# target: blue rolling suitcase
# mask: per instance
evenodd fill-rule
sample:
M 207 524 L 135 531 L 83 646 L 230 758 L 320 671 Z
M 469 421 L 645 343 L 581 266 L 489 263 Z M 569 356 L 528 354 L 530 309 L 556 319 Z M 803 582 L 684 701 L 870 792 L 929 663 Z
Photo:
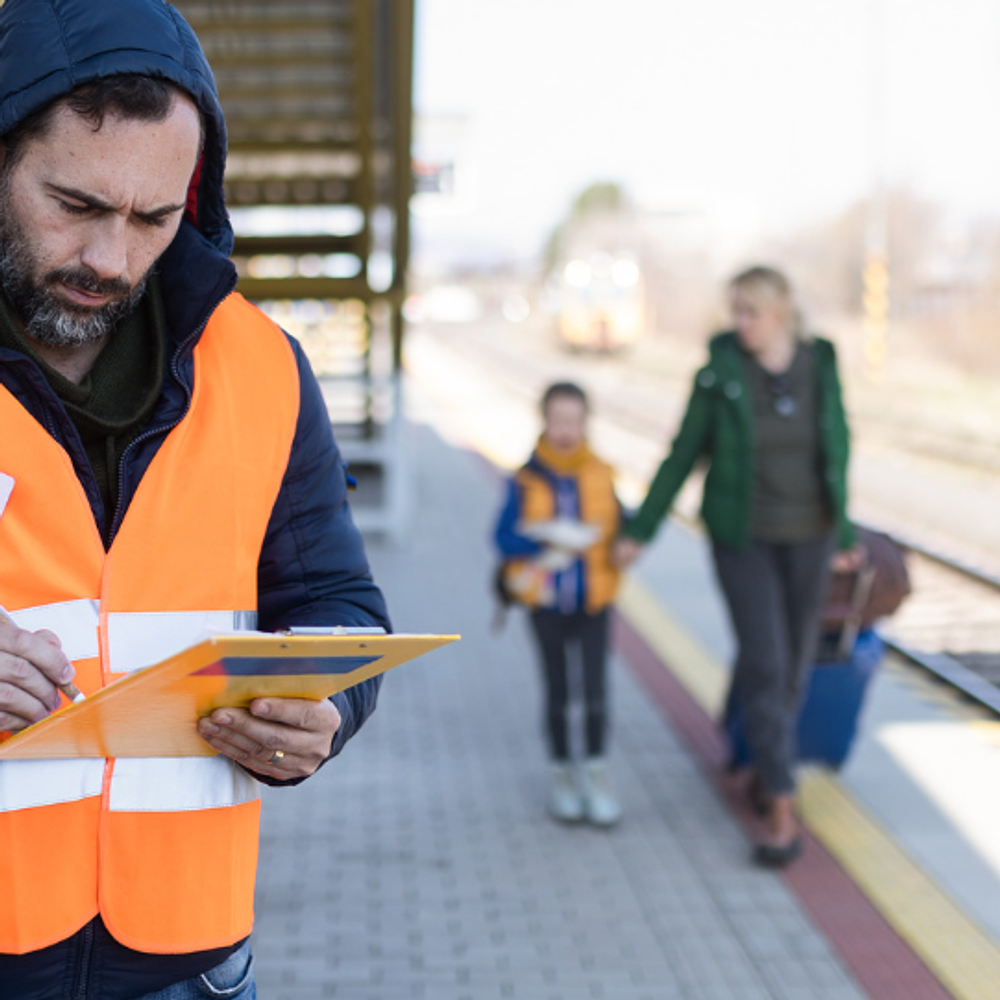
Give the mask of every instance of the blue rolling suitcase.
M 833 575 L 822 627 L 823 638 L 817 652 L 817 660 L 806 687 L 797 730 L 799 760 L 821 763 L 837 769 L 845 763 L 857 733 L 858 719 L 869 684 L 884 654 L 884 643 L 872 627 L 876 620 L 893 614 L 911 591 L 904 549 L 887 534 L 857 526 L 857 535 L 867 554 L 865 563 L 858 571 Z M 722 723 L 731 745 L 731 765 L 734 769 L 750 762 L 739 699 L 731 689 Z
M 821 763 L 836 769 L 841 767 L 847 758 L 857 733 L 858 719 L 868 686 L 883 656 L 885 643 L 872 628 L 857 632 L 850 653 L 846 657 L 818 660 L 810 674 L 798 723 L 798 760 L 805 762 Z M 731 766 L 736 767 L 751 762 L 746 742 L 742 710 L 737 698 L 730 695 L 723 724 L 731 746 Z
M 798 760 L 841 768 L 855 739 L 866 690 L 884 654 L 884 643 L 872 627 L 875 619 L 894 612 L 909 591 L 908 574 L 898 545 L 887 536 L 868 530 L 859 532 L 869 556 L 865 566 L 851 573 L 836 574 L 831 581 L 831 591 L 825 609 L 817 660 L 805 686 L 797 730 Z M 731 687 L 726 706 L 723 723 L 731 748 L 730 766 L 734 769 L 751 762 L 745 735 L 743 714 L 737 693 Z

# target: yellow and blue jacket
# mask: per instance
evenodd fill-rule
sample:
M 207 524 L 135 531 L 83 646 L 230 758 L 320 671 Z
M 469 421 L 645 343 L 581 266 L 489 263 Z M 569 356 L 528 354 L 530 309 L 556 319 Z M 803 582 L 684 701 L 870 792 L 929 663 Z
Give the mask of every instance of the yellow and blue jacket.
M 568 614 L 580 611 L 595 614 L 614 602 L 620 576 L 612 561 L 612 548 L 622 521 L 622 509 L 614 491 L 612 469 L 584 445 L 568 453 L 553 449 L 543 437 L 528 462 L 509 480 L 506 500 L 495 527 L 495 541 L 503 561 L 503 588 L 512 599 L 531 608 Z M 550 569 L 544 556 L 550 547 L 529 536 L 530 525 L 560 518 L 578 521 L 597 529 L 597 540 L 560 569 Z

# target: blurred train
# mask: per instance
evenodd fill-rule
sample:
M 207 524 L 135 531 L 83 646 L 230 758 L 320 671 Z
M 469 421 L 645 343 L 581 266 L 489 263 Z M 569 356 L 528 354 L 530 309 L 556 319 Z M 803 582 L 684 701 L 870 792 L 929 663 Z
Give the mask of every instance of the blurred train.
M 641 268 L 631 255 L 596 252 L 588 256 L 569 260 L 554 277 L 556 305 L 556 332 L 560 343 L 568 349 L 612 352 L 634 345 L 644 333 L 646 322 L 645 289 Z

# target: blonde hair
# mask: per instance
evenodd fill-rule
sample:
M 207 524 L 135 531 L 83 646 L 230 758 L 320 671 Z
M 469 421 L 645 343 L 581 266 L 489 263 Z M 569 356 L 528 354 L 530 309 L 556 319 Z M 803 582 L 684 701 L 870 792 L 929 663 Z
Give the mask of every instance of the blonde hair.
M 800 337 L 805 337 L 805 320 L 801 309 L 797 301 L 790 281 L 782 271 L 769 266 L 757 265 L 740 272 L 729 281 L 729 290 L 744 289 L 754 292 L 764 290 L 770 291 L 774 296 L 787 303 L 790 307 L 794 333 Z
M 788 301 L 792 301 L 793 295 L 791 284 L 787 277 L 780 271 L 771 267 L 758 265 L 747 269 L 734 276 L 730 282 L 730 288 L 750 288 L 755 289 L 766 287 L 780 297 Z

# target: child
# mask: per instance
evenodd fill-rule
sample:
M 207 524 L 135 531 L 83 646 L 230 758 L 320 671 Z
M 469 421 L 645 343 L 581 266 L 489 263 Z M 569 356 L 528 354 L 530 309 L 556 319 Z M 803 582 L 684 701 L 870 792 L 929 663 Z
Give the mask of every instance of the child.
M 615 824 L 622 811 L 612 791 L 605 761 L 607 725 L 606 669 L 609 611 L 617 589 L 618 575 L 610 556 L 621 520 L 621 509 L 614 492 L 611 469 L 591 452 L 586 443 L 587 397 L 579 386 L 566 382 L 550 385 L 541 401 L 544 430 L 530 461 L 511 479 L 507 499 L 494 535 L 503 558 L 502 579 L 505 592 L 513 600 L 528 607 L 543 669 L 548 742 L 553 764 L 553 784 L 549 804 L 551 815 L 565 823 L 585 819 L 602 827 Z M 576 645 L 582 667 L 586 760 L 578 770 L 572 761 L 568 721 L 570 687 L 568 653 Z

